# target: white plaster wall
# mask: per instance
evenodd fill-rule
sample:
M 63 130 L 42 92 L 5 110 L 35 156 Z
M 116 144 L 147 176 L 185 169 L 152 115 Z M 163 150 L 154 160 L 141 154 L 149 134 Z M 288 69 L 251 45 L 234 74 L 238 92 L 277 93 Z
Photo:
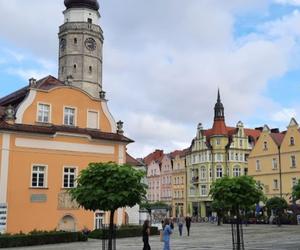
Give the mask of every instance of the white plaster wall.
M 131 208 L 129 207 L 126 208 L 126 211 L 128 215 L 129 219 L 128 223 L 131 224 L 139 224 L 139 209 L 140 211 L 139 205 L 135 205 L 135 206 Z
M 98 24 L 100 16 L 98 11 L 93 10 L 86 8 L 73 8 L 66 10 L 64 13 L 65 22 L 87 22 L 88 18 L 91 18 L 93 24 Z

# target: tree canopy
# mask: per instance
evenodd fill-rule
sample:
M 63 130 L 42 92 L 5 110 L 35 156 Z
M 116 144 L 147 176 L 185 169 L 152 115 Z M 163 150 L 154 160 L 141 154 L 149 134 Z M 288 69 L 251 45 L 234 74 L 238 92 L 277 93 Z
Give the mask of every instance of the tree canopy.
M 296 184 L 293 188 L 292 196 L 293 200 L 299 200 L 300 198 L 300 179 L 297 184 L 297 186 Z
M 95 210 L 113 211 L 119 208 L 128 206 L 132 207 L 142 202 L 146 194 L 146 185 L 141 182 L 144 175 L 140 170 L 136 170 L 129 165 L 120 165 L 110 162 L 108 163 L 90 163 L 88 167 L 80 172 L 80 174 L 77 179 L 77 184 L 76 188 L 70 190 L 71 197 L 78 202 L 78 204 L 87 210 L 97 211 Z
M 215 181 L 212 186 L 210 193 L 212 198 L 214 202 L 217 206 L 223 206 L 234 213 L 239 209 L 247 209 L 256 204 L 264 198 L 263 193 L 261 188 L 252 177 L 246 176 L 240 176 L 238 177 L 234 177 L 232 178 L 228 177 L 224 177 Z
M 286 200 L 284 198 L 278 197 L 273 197 L 266 201 L 266 206 L 270 214 L 271 209 L 272 210 L 277 214 L 281 214 L 285 211 L 283 210 L 288 208 L 288 204 Z

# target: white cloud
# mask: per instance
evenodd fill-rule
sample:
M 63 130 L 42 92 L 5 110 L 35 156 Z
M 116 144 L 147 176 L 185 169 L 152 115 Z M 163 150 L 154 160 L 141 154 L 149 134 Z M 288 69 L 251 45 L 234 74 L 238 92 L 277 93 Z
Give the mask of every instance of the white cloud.
M 237 16 L 249 13 L 262 13 L 268 9 L 269 0 L 229 0 L 225 1 L 215 0 L 163 0 L 142 1 L 122 0 L 101 1 L 101 25 L 105 34 L 104 57 L 104 89 L 108 95 L 112 112 L 115 117 L 125 121 L 125 131 L 137 142 L 128 148 L 137 156 L 142 156 L 156 148 L 162 148 L 169 151 L 179 147 L 189 145 L 195 133 L 197 123 L 201 122 L 207 127 L 212 126 L 213 107 L 216 100 L 216 90 L 220 87 L 228 125 L 235 125 L 238 120 L 246 120 L 249 116 L 262 117 L 271 117 L 270 112 L 282 106 L 275 101 L 265 96 L 270 80 L 283 76 L 290 69 L 299 48 L 298 40 L 300 33 L 300 16 L 297 11 L 283 17 L 263 23 L 258 24 L 257 31 L 238 38 L 234 34 L 236 27 Z M 56 66 L 58 42 L 57 35 L 58 27 L 63 21 L 63 1 L 59 0 L 46 1 L 34 0 L 21 1 L 12 0 L 0 3 L 0 22 L 5 23 L 1 29 L 1 36 L 15 46 L 35 56 L 34 62 L 40 67 L 36 70 L 29 65 L 23 65 L 10 69 L 12 74 L 17 74 L 27 80 L 31 76 L 39 78 L 56 71 Z
M 295 109 L 291 108 L 283 108 L 283 109 L 273 114 L 272 117 L 273 121 L 280 122 L 284 122 L 287 126 L 289 122 L 292 117 L 296 117 L 297 115 L 297 113 Z
M 300 0 L 275 0 L 275 3 L 286 5 L 293 5 L 297 6 L 300 5 Z
M 22 78 L 26 81 L 31 78 L 40 79 L 50 74 L 49 73 L 48 71 L 43 71 L 35 69 L 31 69 L 17 68 L 9 68 L 5 70 L 10 74 L 15 75 L 16 75 Z

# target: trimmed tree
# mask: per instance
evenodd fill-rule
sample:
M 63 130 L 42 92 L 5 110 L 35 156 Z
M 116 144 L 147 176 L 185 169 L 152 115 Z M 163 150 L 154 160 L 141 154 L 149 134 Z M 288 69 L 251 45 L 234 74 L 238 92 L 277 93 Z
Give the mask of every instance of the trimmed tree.
M 274 211 L 276 216 L 277 216 L 277 225 L 280 226 L 281 224 L 281 218 L 284 212 L 284 210 L 288 208 L 288 204 L 286 200 L 284 198 L 278 197 L 273 197 L 266 201 L 266 206 L 268 210 L 268 214 L 271 214 L 271 211 Z
M 242 236 L 240 233 L 241 214 L 240 213 L 241 210 L 246 210 L 256 204 L 263 199 L 263 194 L 262 189 L 258 186 L 256 182 L 252 177 L 246 176 L 241 176 L 232 178 L 226 177 L 216 180 L 212 185 L 210 192 L 213 201 L 219 205 L 223 205 L 225 210 L 230 211 L 231 215 L 236 216 L 235 224 L 236 224 L 236 249 L 241 249 Z
M 296 184 L 293 188 L 292 197 L 293 201 L 296 201 L 300 199 L 300 179 L 297 184 L 297 186 Z
M 117 209 L 128 206 L 131 207 L 141 203 L 145 198 L 147 185 L 141 182 L 144 176 L 143 172 L 136 170 L 129 165 L 120 165 L 110 162 L 108 163 L 90 163 L 88 167 L 80 172 L 80 174 L 77 179 L 77 186 L 69 191 L 73 200 L 76 200 L 79 205 L 85 209 L 93 211 L 99 210 L 110 211 L 109 236 L 108 250 L 112 250 L 112 239 L 114 223 L 114 214 Z

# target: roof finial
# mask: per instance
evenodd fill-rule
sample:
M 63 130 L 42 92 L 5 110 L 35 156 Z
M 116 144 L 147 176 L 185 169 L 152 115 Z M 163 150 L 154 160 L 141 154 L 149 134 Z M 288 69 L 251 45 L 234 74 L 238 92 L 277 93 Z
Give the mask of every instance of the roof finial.
M 220 95 L 220 91 L 218 87 L 218 95 L 217 102 L 220 103 L 221 101 Z

